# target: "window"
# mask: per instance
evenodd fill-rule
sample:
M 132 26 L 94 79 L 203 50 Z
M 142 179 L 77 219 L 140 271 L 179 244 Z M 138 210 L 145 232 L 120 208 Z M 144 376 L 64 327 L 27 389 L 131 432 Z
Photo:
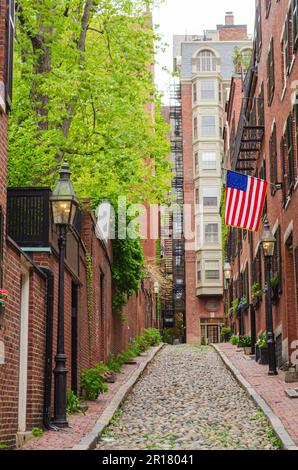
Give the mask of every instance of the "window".
M 199 171 L 199 159 L 198 152 L 196 152 L 195 155 L 195 173 L 198 173 Z
M 286 167 L 287 166 L 286 159 L 286 149 L 284 135 L 281 139 L 280 144 L 280 156 L 281 164 L 282 184 L 283 203 L 283 207 L 285 207 L 287 200 L 287 186 Z
M 273 99 L 275 87 L 274 64 L 274 48 L 273 37 L 271 40 L 269 52 L 267 62 L 267 85 L 268 103 L 269 107 L 271 104 Z
M 260 171 L 260 179 L 265 180 L 266 182 L 267 178 L 267 170 L 266 161 L 264 158 L 262 164 Z M 264 217 L 267 213 L 267 196 L 266 196 L 264 205 L 262 217 Z
M 208 260 L 206 261 L 205 262 L 205 276 L 206 280 L 219 280 L 220 278 L 220 274 L 219 261 L 217 260 Z
M 195 82 L 193 85 L 193 102 L 196 103 L 197 101 L 197 85 Z
M 275 122 L 273 128 L 269 143 L 269 147 L 270 167 L 270 182 L 274 185 L 276 185 L 278 181 L 277 180 L 277 140 L 276 125 Z M 271 193 L 273 196 L 276 192 L 276 189 L 272 185 L 271 187 Z
M 201 281 L 201 261 L 197 261 L 197 282 L 200 283 Z
M 264 85 L 262 82 L 260 93 L 258 99 L 258 125 L 264 127 L 265 123 L 264 101 Z
M 257 253 L 252 265 L 252 283 L 253 285 L 257 283 L 258 283 L 261 288 L 262 286 L 262 266 L 261 247 L 259 246 Z M 260 302 L 263 299 L 259 299 Z
M 281 230 L 280 226 L 279 226 L 275 234 L 276 241 L 274 255 L 272 261 L 272 278 L 278 277 L 278 294 L 281 294 L 282 290 L 282 268 L 281 247 Z
M 202 116 L 202 136 L 205 137 L 215 137 L 216 135 L 216 121 L 215 116 Z
M 218 93 L 218 97 L 219 103 L 222 103 L 222 86 L 219 82 Z
M 261 13 L 261 0 L 258 0 L 256 11 L 256 19 L 255 34 L 256 54 L 257 59 L 259 59 L 261 51 L 262 43 L 262 32 Z
M 196 188 L 195 193 L 195 200 L 197 205 L 199 205 L 199 190 L 200 189 Z
M 201 99 L 204 100 L 214 100 L 215 98 L 215 81 L 213 80 L 203 80 L 199 83 L 201 83 Z
M 286 134 L 286 142 L 287 146 L 288 166 L 287 170 L 288 172 L 288 187 L 290 194 L 293 191 L 295 183 L 295 172 L 294 151 L 293 126 L 293 118 L 291 113 L 288 117 L 287 121 Z
M 281 68 L 282 74 L 281 78 L 282 80 L 283 90 L 285 90 L 286 86 L 287 67 L 287 58 L 286 60 L 287 54 L 285 38 L 285 34 L 284 33 L 281 45 L 282 56 L 281 61 Z
M 268 17 L 270 12 L 271 4 L 271 0 L 266 0 L 265 3 L 266 13 L 266 17 Z
M 194 135 L 195 140 L 198 136 L 198 122 L 197 118 L 194 118 L 194 130 L 193 128 Z
M 289 74 L 293 56 L 293 17 L 292 6 L 291 6 L 287 15 L 284 27 L 283 43 L 284 67 L 285 77 L 288 73 Z
M 13 72 L 13 57 L 14 43 L 15 21 L 15 0 L 8 0 L 7 19 L 7 40 L 6 63 L 5 71 L 6 75 L 6 100 L 9 108 L 11 108 L 12 100 L 12 94 Z
M 202 152 L 202 169 L 205 171 L 216 171 L 217 167 L 217 161 L 216 152 Z
M 216 58 L 213 52 L 206 50 L 205 51 L 201 51 L 198 55 L 197 62 L 197 70 L 200 72 L 215 72 L 216 70 Z
M 217 207 L 218 203 L 218 189 L 216 188 L 204 188 L 203 191 L 203 203 L 205 207 Z
M 218 225 L 219 224 L 215 224 L 211 223 L 205 225 L 205 243 L 212 244 L 217 244 L 219 240 Z
M 298 46 L 298 0 L 293 0 L 293 45 L 294 51 L 296 51 Z

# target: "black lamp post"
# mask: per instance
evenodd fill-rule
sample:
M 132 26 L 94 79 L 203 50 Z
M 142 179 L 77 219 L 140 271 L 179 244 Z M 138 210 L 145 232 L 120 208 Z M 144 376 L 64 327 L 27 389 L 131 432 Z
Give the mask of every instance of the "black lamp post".
M 59 279 L 58 302 L 57 348 L 55 360 L 56 363 L 54 371 L 54 415 L 53 424 L 60 428 L 68 426 L 66 414 L 67 390 L 67 385 L 66 378 L 67 374 L 65 349 L 64 344 L 64 266 L 67 230 L 72 226 L 78 205 L 73 186 L 70 180 L 71 173 L 67 162 L 65 159 L 60 172 L 60 178 L 53 191 L 51 198 L 51 203 L 53 219 L 53 223 L 57 226 L 58 230 L 59 258 Z
M 269 371 L 268 375 L 273 376 L 278 374 L 276 366 L 275 343 L 273 328 L 272 308 L 271 289 L 271 272 L 272 258 L 274 254 L 276 240 L 270 229 L 269 222 L 266 216 L 264 223 L 264 230 L 261 242 L 263 250 L 265 261 L 265 270 L 266 292 L 266 321 L 267 339 L 269 362 Z

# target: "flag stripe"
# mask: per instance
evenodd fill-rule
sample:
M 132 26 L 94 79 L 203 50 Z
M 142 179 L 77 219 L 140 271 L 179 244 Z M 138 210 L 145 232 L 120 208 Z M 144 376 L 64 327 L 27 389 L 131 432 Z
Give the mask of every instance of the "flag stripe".
M 235 205 L 234 204 L 235 210 L 233 212 L 231 219 L 232 220 L 231 224 L 235 226 L 236 224 L 237 217 L 237 213 L 239 206 L 240 193 L 243 194 L 243 192 L 238 190 L 236 190 Z

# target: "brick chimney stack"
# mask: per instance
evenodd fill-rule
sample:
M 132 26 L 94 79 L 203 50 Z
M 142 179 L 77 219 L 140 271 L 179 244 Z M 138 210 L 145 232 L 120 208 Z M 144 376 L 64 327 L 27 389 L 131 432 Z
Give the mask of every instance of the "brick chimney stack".
M 233 26 L 234 24 L 234 16 L 233 12 L 226 12 L 225 17 L 225 25 L 228 26 Z

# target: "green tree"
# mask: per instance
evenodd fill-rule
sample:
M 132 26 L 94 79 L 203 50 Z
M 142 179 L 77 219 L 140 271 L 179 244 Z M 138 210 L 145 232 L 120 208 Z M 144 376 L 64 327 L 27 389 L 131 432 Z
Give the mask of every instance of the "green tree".
M 91 198 L 95 206 L 103 197 L 115 202 L 118 195 L 125 195 L 133 202 L 162 200 L 170 182 L 170 168 L 166 157 L 169 152 L 169 145 L 166 138 L 167 126 L 162 119 L 160 111 L 160 99 L 154 87 L 152 67 L 156 37 L 144 8 L 145 3 L 151 5 L 152 1 L 130 0 L 19 0 L 15 63 L 14 101 L 10 124 L 9 155 L 9 181 L 11 185 L 53 184 L 57 177 L 57 168 L 64 157 L 68 158 L 73 174 L 74 185 L 79 196 Z
M 126 196 L 129 202 L 161 202 L 169 188 L 171 169 L 167 157 L 170 151 L 167 137 L 168 127 L 161 116 L 161 102 L 154 85 L 153 73 L 154 49 L 159 40 L 152 27 L 147 7 L 152 6 L 153 1 L 135 0 L 21 0 L 18 2 L 13 107 L 10 119 L 9 142 L 9 183 L 14 186 L 53 185 L 57 178 L 57 171 L 63 158 L 68 158 L 76 192 L 80 198 L 90 198 L 93 208 L 103 199 L 109 199 L 116 207 L 118 195 Z M 114 307 L 119 313 L 127 297 L 136 291 L 143 276 L 144 263 L 140 240 L 116 240 L 114 244 Z

